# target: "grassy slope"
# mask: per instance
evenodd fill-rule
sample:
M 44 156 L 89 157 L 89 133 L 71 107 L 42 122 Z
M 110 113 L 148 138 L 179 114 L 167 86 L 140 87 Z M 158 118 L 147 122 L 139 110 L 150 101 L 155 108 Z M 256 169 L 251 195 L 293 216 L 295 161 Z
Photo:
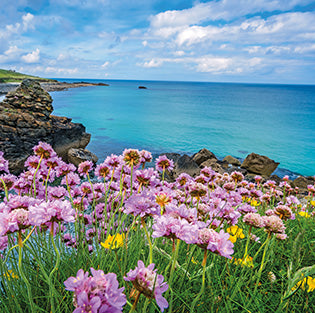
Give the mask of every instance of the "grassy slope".
M 50 79 L 42 78 L 35 76 L 28 75 L 12 71 L 8 70 L 0 69 L 0 83 L 15 82 L 20 82 L 24 79 L 30 78 L 31 79 L 35 79 L 41 81 L 51 81 Z

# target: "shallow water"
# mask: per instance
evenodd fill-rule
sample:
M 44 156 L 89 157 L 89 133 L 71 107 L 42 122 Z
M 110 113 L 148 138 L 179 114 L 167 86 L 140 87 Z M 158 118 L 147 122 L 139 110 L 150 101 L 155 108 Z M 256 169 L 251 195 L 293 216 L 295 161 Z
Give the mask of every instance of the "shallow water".
M 239 84 L 215 83 L 138 81 L 117 81 L 104 81 L 111 85 L 107 87 L 97 86 L 71 89 L 59 92 L 52 92 L 54 110 L 53 114 L 71 117 L 73 121 L 84 124 L 87 130 L 92 136 L 88 149 L 98 155 L 101 161 L 110 153 L 120 153 L 127 147 L 146 149 L 154 153 L 175 152 L 192 154 L 205 147 L 220 157 L 230 154 L 236 157 L 245 158 L 247 154 L 253 152 L 265 155 L 280 163 L 279 167 L 304 175 L 315 175 L 315 86 L 289 85 Z M 141 84 L 149 89 L 137 89 Z

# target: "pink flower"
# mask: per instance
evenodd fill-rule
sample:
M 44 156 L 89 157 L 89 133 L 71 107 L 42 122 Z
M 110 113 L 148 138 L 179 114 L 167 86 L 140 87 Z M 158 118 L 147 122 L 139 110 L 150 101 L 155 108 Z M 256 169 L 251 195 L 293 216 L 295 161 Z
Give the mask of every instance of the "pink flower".
M 164 280 L 163 275 L 158 275 L 154 269 L 154 265 L 153 263 L 146 267 L 145 267 L 143 262 L 139 260 L 138 265 L 134 270 L 130 270 L 124 278 L 125 281 L 131 281 L 134 287 L 141 293 L 145 296 L 150 299 L 155 297 L 156 302 L 162 312 L 168 307 L 168 303 L 162 295 L 163 292 L 167 291 L 168 285 Z

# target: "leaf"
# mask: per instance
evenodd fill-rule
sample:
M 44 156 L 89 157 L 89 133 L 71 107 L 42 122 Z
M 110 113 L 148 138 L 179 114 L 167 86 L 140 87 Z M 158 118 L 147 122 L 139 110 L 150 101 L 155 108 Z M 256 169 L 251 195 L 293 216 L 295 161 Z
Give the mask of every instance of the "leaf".
M 299 282 L 305 278 L 306 277 L 311 276 L 315 274 L 315 264 L 312 266 L 302 268 L 296 272 L 295 273 L 292 279 L 289 279 L 289 282 L 287 290 L 284 295 L 283 301 L 284 300 L 285 300 L 292 296 L 299 288 L 293 289 L 297 284 Z

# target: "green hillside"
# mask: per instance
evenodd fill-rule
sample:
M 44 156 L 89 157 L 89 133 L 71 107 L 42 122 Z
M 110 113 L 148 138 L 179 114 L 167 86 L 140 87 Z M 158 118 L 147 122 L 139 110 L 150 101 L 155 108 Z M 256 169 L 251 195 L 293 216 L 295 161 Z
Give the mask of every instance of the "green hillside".
M 51 81 L 51 79 L 42 78 L 35 76 L 28 75 L 16 72 L 12 70 L 8 70 L 0 69 L 0 83 L 16 82 L 20 82 L 25 79 L 29 78 L 30 79 L 34 79 L 40 81 Z

